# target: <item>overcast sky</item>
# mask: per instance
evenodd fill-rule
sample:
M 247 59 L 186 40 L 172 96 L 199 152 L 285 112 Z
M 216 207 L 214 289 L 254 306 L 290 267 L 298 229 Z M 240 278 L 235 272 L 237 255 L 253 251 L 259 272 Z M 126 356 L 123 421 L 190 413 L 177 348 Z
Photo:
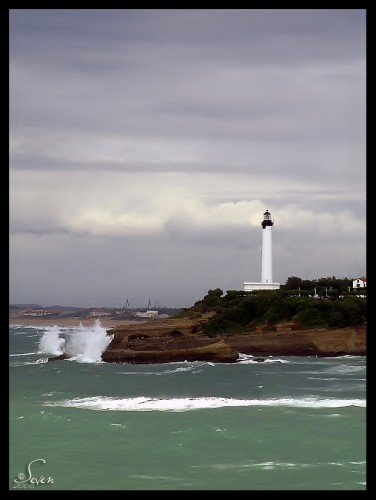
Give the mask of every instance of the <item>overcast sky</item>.
M 130 307 L 146 307 L 150 298 L 152 306 L 190 307 L 211 289 L 243 289 L 243 281 L 261 281 L 262 215 L 267 208 L 273 217 L 273 281 L 284 284 L 290 276 L 312 279 L 329 276 L 354 278 L 366 276 L 366 10 L 246 9 L 62 9 L 10 9 L 10 303 L 38 303 L 45 306 L 60 305 L 122 307 L 128 299 Z

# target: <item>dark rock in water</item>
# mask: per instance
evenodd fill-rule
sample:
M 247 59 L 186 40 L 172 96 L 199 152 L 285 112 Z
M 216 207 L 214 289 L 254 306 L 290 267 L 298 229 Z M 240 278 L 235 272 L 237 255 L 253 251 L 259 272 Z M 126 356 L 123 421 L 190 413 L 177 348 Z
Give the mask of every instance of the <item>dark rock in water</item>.
M 252 359 L 255 361 L 260 362 L 264 362 L 265 360 L 265 358 L 260 357 L 256 357 Z
M 48 357 L 48 361 L 52 361 L 61 360 L 69 359 L 69 355 L 68 357 L 64 352 L 63 354 L 56 356 L 52 357 Z
M 134 350 L 108 347 L 102 355 L 102 360 L 106 362 L 142 364 L 143 363 L 164 363 L 184 361 L 208 361 L 215 362 L 232 363 L 237 361 L 239 357 L 239 353 L 232 348 L 222 340 L 208 345 L 188 348 L 159 350 Z

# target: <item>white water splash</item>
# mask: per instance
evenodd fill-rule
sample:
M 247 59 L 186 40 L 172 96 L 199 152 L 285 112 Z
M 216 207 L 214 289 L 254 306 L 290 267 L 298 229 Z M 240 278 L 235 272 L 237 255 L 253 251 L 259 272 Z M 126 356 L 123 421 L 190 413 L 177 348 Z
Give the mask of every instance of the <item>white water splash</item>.
M 100 362 L 102 354 L 111 341 L 113 337 L 108 335 L 106 329 L 102 327 L 100 321 L 97 319 L 92 327 L 85 327 L 81 324 L 78 328 L 70 329 L 69 333 L 65 332 L 65 338 L 60 337 L 61 329 L 56 326 L 50 329 L 42 336 L 39 347 L 40 352 L 57 355 L 65 354 L 70 358 L 82 362 Z
M 52 327 L 48 327 L 47 331 L 43 335 L 40 341 L 39 346 L 39 353 L 45 353 L 55 355 L 61 355 L 64 351 L 65 339 L 60 337 L 60 328 L 56 326 Z
M 46 406 L 58 406 L 96 410 L 131 411 L 163 411 L 182 412 L 191 410 L 210 409 L 229 407 L 285 407 L 308 408 L 341 408 L 353 406 L 358 407 L 366 407 L 366 401 L 362 399 L 325 399 L 312 397 L 302 398 L 289 398 L 285 397 L 273 399 L 258 399 L 246 400 L 218 397 L 174 398 L 166 399 L 139 397 L 133 398 L 117 398 L 98 396 L 96 397 L 78 398 L 50 403 L 45 403 Z

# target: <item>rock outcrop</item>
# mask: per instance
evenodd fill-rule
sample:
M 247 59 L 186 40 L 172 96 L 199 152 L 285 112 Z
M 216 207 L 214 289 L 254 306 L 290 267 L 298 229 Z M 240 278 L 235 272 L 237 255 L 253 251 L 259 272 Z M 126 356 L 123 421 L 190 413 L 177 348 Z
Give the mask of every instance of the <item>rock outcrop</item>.
M 106 362 L 115 362 L 139 364 L 146 363 L 163 363 L 185 361 L 205 361 L 229 363 L 236 362 L 240 354 L 222 340 L 221 341 L 207 345 L 187 348 L 158 350 L 135 350 L 119 347 L 109 346 L 102 355 L 102 360 Z
M 163 363 L 177 361 L 192 361 L 201 360 L 217 362 L 236 362 L 240 353 L 257 356 L 261 362 L 265 356 L 273 355 L 296 356 L 314 356 L 366 355 L 366 327 L 349 327 L 335 330 L 323 329 L 294 329 L 289 325 L 280 325 L 272 332 L 262 328 L 240 334 L 221 336 L 220 342 L 209 338 L 202 333 L 200 322 L 186 319 L 182 320 L 168 319 L 120 326 L 108 331 L 108 335 L 113 335 L 113 339 L 102 356 L 103 361 L 122 363 Z
M 316 329 L 274 332 L 264 333 L 257 335 L 234 336 L 233 338 L 226 338 L 226 342 L 235 349 L 244 354 L 260 355 L 265 356 L 265 355 L 324 356 L 355 355 L 366 355 L 366 329 L 363 327 L 348 327 L 346 328 L 333 330 L 321 329 Z

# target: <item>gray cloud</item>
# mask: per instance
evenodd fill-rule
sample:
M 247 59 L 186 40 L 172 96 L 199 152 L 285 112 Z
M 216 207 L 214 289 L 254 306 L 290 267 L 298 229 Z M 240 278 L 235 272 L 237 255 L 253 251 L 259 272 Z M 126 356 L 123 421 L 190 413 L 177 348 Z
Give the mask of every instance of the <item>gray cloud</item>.
M 366 175 L 365 134 L 365 34 L 366 10 L 354 9 L 10 9 L 10 294 L 11 302 L 29 302 L 121 305 L 125 282 L 129 301 L 142 305 L 148 294 L 165 305 L 188 306 L 210 288 L 242 288 L 243 280 L 259 280 L 262 212 L 268 207 L 275 219 L 274 278 L 284 283 L 290 274 L 308 278 L 330 275 L 353 277 L 366 274 L 365 197 Z

